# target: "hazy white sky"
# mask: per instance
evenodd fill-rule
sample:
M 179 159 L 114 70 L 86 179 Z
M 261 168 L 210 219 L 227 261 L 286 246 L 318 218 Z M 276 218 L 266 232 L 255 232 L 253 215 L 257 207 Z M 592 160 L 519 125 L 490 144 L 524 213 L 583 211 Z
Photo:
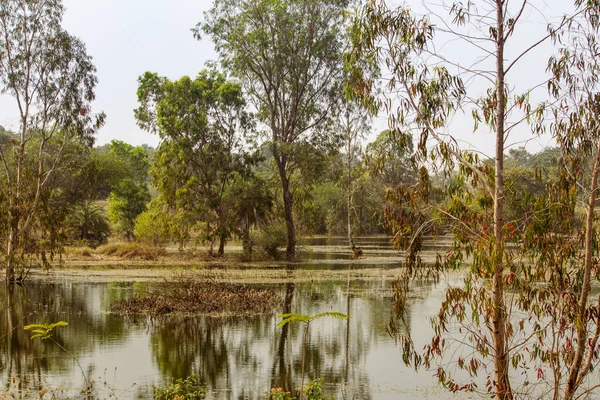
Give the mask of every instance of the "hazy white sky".
M 198 41 L 193 38 L 191 28 L 203 19 L 203 12 L 210 8 L 213 0 L 103 0 L 99 1 L 79 0 L 64 0 L 66 11 L 63 25 L 70 33 L 79 37 L 86 43 L 89 54 L 93 57 L 99 80 L 94 111 L 104 111 L 107 115 L 106 125 L 99 131 L 97 144 L 102 144 L 116 138 L 134 144 L 148 143 L 155 146 L 158 142 L 158 137 L 140 130 L 136 125 L 132 110 L 137 106 L 137 78 L 146 71 L 156 72 L 171 79 L 177 79 L 184 75 L 193 76 L 202 69 L 206 61 L 218 58 L 209 39 Z M 519 27 L 517 43 L 524 49 L 544 34 L 548 16 L 562 14 L 572 7 L 570 0 L 533 0 L 540 5 L 529 11 L 527 17 L 528 23 Z M 543 82 L 549 46 L 524 58 L 520 68 L 514 69 L 509 77 L 509 83 L 517 87 L 529 87 L 532 83 Z M 482 133 L 473 134 L 469 109 L 465 109 L 465 116 L 458 116 L 448 131 L 463 141 L 489 154 L 493 151 L 493 135 Z M 8 128 L 18 129 L 17 111 L 11 99 L 0 95 L 0 124 Z M 459 43 L 450 42 L 442 49 L 452 58 L 458 53 L 467 60 L 472 60 L 474 56 L 469 48 Z M 529 151 L 536 151 L 549 143 L 549 137 L 529 142 Z M 376 133 L 386 127 L 386 118 L 379 118 L 374 123 Z M 410 0 L 408 4 L 415 4 L 418 11 L 422 11 L 419 0 Z M 518 54 L 514 47 L 507 52 L 507 58 Z M 513 136 L 514 142 L 521 142 L 516 132 Z M 529 136 L 526 130 L 521 132 L 524 138 Z M 427 0 L 434 3 L 438 0 Z
M 64 0 L 66 10 L 63 23 L 65 29 L 85 42 L 89 54 L 93 57 L 99 81 L 96 92 L 97 99 L 93 107 L 94 111 L 104 111 L 107 115 L 106 125 L 98 132 L 97 143 L 102 144 L 114 138 L 137 144 L 148 143 L 154 145 L 158 144 L 158 137 L 140 130 L 136 125 L 132 110 L 137 107 L 137 78 L 146 71 L 157 72 L 174 80 L 184 75 L 195 75 L 203 68 L 205 61 L 217 58 L 210 40 L 197 41 L 192 37 L 191 28 L 203 18 L 203 13 L 213 3 L 209 0 L 103 0 L 99 1 L 79 0 Z M 2 98 L 0 102 L 0 125 L 12 128 L 18 128 L 17 114 L 12 99 Z

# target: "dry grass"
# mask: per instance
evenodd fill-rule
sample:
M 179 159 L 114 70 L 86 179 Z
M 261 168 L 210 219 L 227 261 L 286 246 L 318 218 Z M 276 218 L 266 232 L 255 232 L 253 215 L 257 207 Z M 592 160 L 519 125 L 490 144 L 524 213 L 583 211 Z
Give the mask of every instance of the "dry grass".
M 221 283 L 210 279 L 202 280 L 193 277 L 181 275 L 160 285 L 157 289 L 146 294 L 136 295 L 128 299 L 112 304 L 111 310 L 121 315 L 141 314 L 146 315 L 189 314 L 251 314 L 264 313 L 276 308 L 281 300 L 273 290 L 252 288 L 245 285 L 239 285 L 228 283 Z
M 91 257 L 95 250 L 93 248 L 86 246 L 76 247 L 72 246 L 68 246 L 63 250 L 65 250 L 65 254 L 68 256 L 76 256 L 84 258 L 88 258 Z
M 157 260 L 161 256 L 166 255 L 166 250 L 149 245 L 133 242 L 114 242 L 98 247 L 95 251 L 95 253 L 104 255 L 113 256 L 123 259 L 139 259 L 151 261 Z

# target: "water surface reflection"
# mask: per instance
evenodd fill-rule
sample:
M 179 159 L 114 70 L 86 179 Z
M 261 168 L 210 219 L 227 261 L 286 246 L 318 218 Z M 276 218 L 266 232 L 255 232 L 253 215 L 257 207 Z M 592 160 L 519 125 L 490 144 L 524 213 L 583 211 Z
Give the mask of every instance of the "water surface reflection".
M 84 386 L 83 374 L 70 356 L 49 341 L 32 341 L 22 327 L 30 323 L 68 321 L 69 326 L 57 329 L 54 338 L 78 359 L 87 376 L 94 381 L 99 394 L 105 398 L 112 392 L 119 398 L 151 398 L 151 386 L 197 373 L 216 399 L 260 399 L 271 386 L 291 390 L 300 384 L 302 365 L 302 346 L 303 326 L 294 324 L 278 329 L 276 314 L 283 312 L 314 314 L 327 311 L 344 312 L 352 317 L 346 321 L 322 319 L 313 321 L 307 340 L 306 365 L 307 379 L 323 377 L 328 394 L 338 398 L 377 399 L 452 397 L 436 386 L 431 372 L 416 373 L 402 365 L 400 349 L 383 329 L 389 317 L 389 282 L 340 280 L 320 283 L 285 283 L 275 286 L 284 300 L 282 308 L 269 315 L 213 317 L 123 318 L 107 312 L 112 302 L 129 296 L 150 284 L 136 283 L 30 282 L 26 288 L 0 289 L 0 296 L 5 307 L 0 320 L 0 383 L 4 389 L 19 384 L 31 390 L 43 387 L 61 388 L 63 395 L 77 398 L 77 389 Z M 436 313 L 442 294 L 442 288 L 423 284 L 407 311 L 409 327 L 413 332 L 429 332 L 428 317 Z

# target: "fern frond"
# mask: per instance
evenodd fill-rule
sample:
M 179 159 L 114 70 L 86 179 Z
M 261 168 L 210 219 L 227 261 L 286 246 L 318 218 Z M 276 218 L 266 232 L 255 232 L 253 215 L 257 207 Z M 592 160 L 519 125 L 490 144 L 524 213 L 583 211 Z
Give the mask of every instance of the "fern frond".
M 338 319 L 347 319 L 350 317 L 342 313 L 336 312 L 325 312 L 310 316 L 308 315 L 303 315 L 295 313 L 289 313 L 281 314 L 277 317 L 281 318 L 281 320 L 277 325 L 277 327 L 282 327 L 288 323 L 297 322 L 309 323 L 314 320 L 320 318 L 326 317 L 330 317 Z
M 305 323 L 310 322 L 310 316 L 298 314 L 296 313 L 288 313 L 284 314 L 280 314 L 278 317 L 282 319 L 277 325 L 277 327 L 282 327 L 287 324 L 289 323 L 296 322 L 303 322 Z
M 320 313 L 312 316 L 310 321 L 324 317 L 331 317 L 336 319 L 340 319 L 344 320 L 349 318 L 349 316 L 345 314 L 337 312 L 323 312 L 325 313 Z
M 52 324 L 31 324 L 24 326 L 24 330 L 31 330 L 32 334 L 31 339 L 39 338 L 43 340 L 51 338 L 51 335 L 54 328 L 64 326 L 68 326 L 68 323 L 64 321 L 59 321 Z

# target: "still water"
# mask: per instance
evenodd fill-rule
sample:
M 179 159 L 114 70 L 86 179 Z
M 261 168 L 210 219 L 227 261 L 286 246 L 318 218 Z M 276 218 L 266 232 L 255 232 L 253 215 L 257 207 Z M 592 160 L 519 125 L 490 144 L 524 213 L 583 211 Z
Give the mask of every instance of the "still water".
M 437 385 L 432 371 L 415 372 L 402 363 L 400 346 L 384 330 L 390 314 L 391 281 L 340 278 L 318 282 L 284 282 L 270 285 L 281 295 L 284 305 L 266 316 L 120 317 L 109 312 L 111 303 L 152 287 L 153 282 L 120 282 L 118 283 L 32 279 L 27 285 L 10 291 L 0 288 L 0 300 L 4 306 L 0 317 L 0 392 L 20 386 L 32 391 L 50 387 L 60 398 L 78 398 L 78 390 L 85 386 L 84 375 L 92 381 L 98 398 L 152 398 L 152 386 L 197 373 L 213 399 L 264 399 L 264 392 L 273 386 L 289 389 L 301 385 L 303 325 L 290 325 L 289 328 L 277 328 L 277 314 L 287 311 L 310 315 L 330 310 L 350 315 L 350 320 L 316 319 L 310 326 L 305 357 L 307 379 L 323 377 L 327 394 L 339 399 L 421 399 L 456 398 Z M 417 348 L 422 347 L 430 336 L 429 317 L 437 313 L 446 285 L 425 283 L 418 286 L 407 313 L 407 329 L 411 329 Z M 307 243 L 311 245 L 308 260 L 295 268 L 332 268 L 331 260 L 343 261 L 346 255 L 341 252 L 336 257 L 337 243 Z M 52 337 L 73 355 L 73 357 L 50 340 L 30 340 L 30 333 L 22 328 L 28 324 L 67 321 L 69 326 L 57 328 Z M 389 249 L 388 243 L 363 247 L 382 259 L 371 267 L 398 265 L 398 255 Z M 355 268 L 349 263 L 332 262 L 335 268 Z

